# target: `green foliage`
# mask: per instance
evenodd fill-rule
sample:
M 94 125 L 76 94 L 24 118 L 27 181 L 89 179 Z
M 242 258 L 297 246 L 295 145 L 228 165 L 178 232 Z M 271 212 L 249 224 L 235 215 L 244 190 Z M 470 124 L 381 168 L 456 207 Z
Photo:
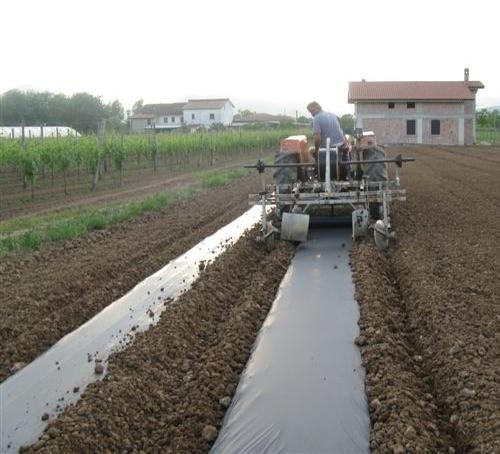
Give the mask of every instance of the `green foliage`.
M 243 118 L 248 117 L 255 114 L 257 112 L 253 112 L 247 109 L 243 109 L 245 110 L 238 110 L 238 114 Z
M 71 239 L 82 235 L 87 232 L 87 223 L 82 220 L 78 218 L 74 220 L 68 220 L 49 226 L 46 230 L 45 238 L 49 241 L 59 241 Z
M 108 207 L 96 210 L 90 209 L 66 213 L 69 217 L 61 219 L 56 217 L 52 219 L 46 219 L 47 223 L 41 223 L 34 219 L 26 221 L 25 225 L 30 227 L 30 230 L 19 235 L 15 235 L 12 228 L 3 230 L 11 233 L 0 240 L 0 257 L 7 255 L 15 251 L 31 251 L 39 249 L 44 242 L 54 242 L 68 240 L 82 236 L 91 231 L 103 229 L 112 224 L 123 221 L 148 212 L 158 211 L 178 200 L 192 197 L 195 193 L 193 187 L 175 192 L 159 193 L 148 197 L 140 201 L 133 201 L 120 206 Z M 15 224 L 22 228 L 24 224 Z
M 0 257 L 7 255 L 13 251 L 17 248 L 19 243 L 17 242 L 15 238 L 9 236 L 1 240 L 0 241 Z
M 165 193 L 160 193 L 149 197 L 144 200 L 136 207 L 139 212 L 150 211 L 157 211 L 168 205 L 173 202 L 174 198 L 171 194 Z
M 112 165 L 120 174 L 120 183 L 127 160 L 140 162 L 149 162 L 149 166 L 154 169 L 161 163 L 166 166 L 191 166 L 195 164 L 201 167 L 200 162 L 211 166 L 221 155 L 225 158 L 236 153 L 243 153 L 258 150 L 278 149 L 280 140 L 290 135 L 301 133 L 310 134 L 310 130 L 302 131 L 296 128 L 279 127 L 270 129 L 237 131 L 229 130 L 185 134 L 129 135 L 107 134 L 103 143 L 99 145 L 96 136 L 91 134 L 79 137 L 65 137 L 37 139 L 26 139 L 23 146 L 21 140 L 0 139 L 0 172 L 6 168 L 17 168 L 31 186 L 34 197 L 34 185 L 40 169 L 50 170 L 52 177 L 57 171 L 63 175 L 66 189 L 66 176 L 72 172 L 87 171 L 89 186 L 94 188 L 94 183 L 98 184 L 103 162 L 106 162 L 108 170 Z
M 31 231 L 23 234 L 19 237 L 18 242 L 19 248 L 23 250 L 38 250 L 42 242 L 42 237 L 40 233 L 36 231 Z
M 115 166 L 118 170 L 122 170 L 124 161 L 126 157 L 124 147 L 123 140 L 117 141 L 119 140 L 105 140 L 105 151 L 112 159 Z
M 482 109 L 476 112 L 476 118 L 477 126 L 481 128 L 500 128 L 500 111 L 496 109 L 491 111 L 487 109 Z
M 223 186 L 227 183 L 235 179 L 240 178 L 249 174 L 249 169 L 231 169 L 231 170 L 211 172 L 205 174 L 202 178 L 202 182 L 205 187 L 214 187 Z
M 493 144 L 500 144 L 500 128 L 476 128 L 476 142 L 480 143 L 485 142 Z
M 48 92 L 42 92 L 11 90 L 0 95 L 0 125 L 19 126 L 23 124 L 30 125 L 65 126 L 72 127 L 81 133 L 96 132 L 98 123 L 101 119 L 107 119 L 111 130 L 121 130 L 125 128 L 123 107 L 119 101 L 115 100 L 106 106 L 99 97 L 86 93 L 77 93 L 70 97 L 60 94 L 55 94 Z
M 353 115 L 349 114 L 345 114 L 338 118 L 340 119 L 339 120 L 340 124 L 345 134 L 350 134 L 351 136 L 354 132 L 354 124 L 355 124 Z
M 144 101 L 142 98 L 138 100 L 133 104 L 132 111 L 134 114 L 138 112 L 143 106 L 144 105 Z
M 36 177 L 38 167 L 37 162 L 37 158 L 38 156 L 35 149 L 32 148 L 20 153 L 19 160 L 19 166 L 23 174 L 30 183 L 33 184 Z
M 119 100 L 115 100 L 109 104 L 105 108 L 105 118 L 107 118 L 107 122 L 106 126 L 108 131 L 119 131 L 123 132 L 126 130 L 127 124 L 124 120 L 125 116 L 124 109 L 122 105 Z
M 209 130 L 212 131 L 218 132 L 226 130 L 225 129 L 225 127 L 223 123 L 218 122 L 216 123 L 211 124 Z

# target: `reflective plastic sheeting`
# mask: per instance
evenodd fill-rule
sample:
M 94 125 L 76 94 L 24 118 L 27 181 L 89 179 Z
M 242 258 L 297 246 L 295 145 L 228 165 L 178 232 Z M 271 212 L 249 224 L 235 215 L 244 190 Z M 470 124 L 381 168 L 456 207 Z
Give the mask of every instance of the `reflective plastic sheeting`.
M 20 446 L 35 443 L 49 421 L 41 421 L 42 414 L 47 413 L 52 420 L 64 407 L 77 401 L 87 385 L 103 377 L 94 373 L 95 359 L 101 360 L 104 364 L 111 353 L 120 348 L 139 331 L 144 331 L 157 322 L 166 305 L 188 289 L 198 277 L 200 261 L 211 261 L 239 238 L 245 231 L 260 220 L 261 207 L 256 206 L 197 245 L 140 283 L 125 295 L 105 308 L 97 315 L 62 339 L 38 358 L 0 384 L 0 453 L 17 452 Z M 79 387 L 78 394 L 72 391 Z
M 233 401 L 226 414 L 219 436 L 211 450 L 211 454 L 302 453 L 369 453 L 370 422 L 367 401 L 364 389 L 364 370 L 361 365 L 360 353 L 353 341 L 359 333 L 357 322 L 359 315 L 349 263 L 348 250 L 351 234 L 350 229 L 330 229 L 311 229 L 309 240 L 299 246 L 270 312 L 258 336 L 250 359 L 242 375 Z

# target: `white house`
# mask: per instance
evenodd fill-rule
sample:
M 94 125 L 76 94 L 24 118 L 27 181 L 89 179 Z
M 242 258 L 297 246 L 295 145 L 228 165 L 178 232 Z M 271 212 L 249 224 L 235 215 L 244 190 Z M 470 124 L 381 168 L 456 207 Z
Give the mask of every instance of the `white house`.
M 130 122 L 130 127 L 132 132 L 143 132 L 146 130 L 154 128 L 157 130 L 171 130 L 180 128 L 183 124 L 183 107 L 186 103 L 170 103 L 168 104 L 149 104 L 145 105 L 137 112 L 129 118 Z
M 220 99 L 191 99 L 184 105 L 183 110 L 184 123 L 189 126 L 200 126 L 209 127 L 213 124 L 220 123 L 226 126 L 231 125 L 233 118 L 234 104 L 227 98 L 222 98 Z
M 171 131 L 186 126 L 194 130 L 200 127 L 208 128 L 212 125 L 218 123 L 228 126 L 232 124 L 234 104 L 227 98 L 221 99 L 191 99 L 186 103 L 178 103 L 146 104 L 137 112 L 129 118 L 131 131 L 140 133 L 153 128 L 158 131 Z

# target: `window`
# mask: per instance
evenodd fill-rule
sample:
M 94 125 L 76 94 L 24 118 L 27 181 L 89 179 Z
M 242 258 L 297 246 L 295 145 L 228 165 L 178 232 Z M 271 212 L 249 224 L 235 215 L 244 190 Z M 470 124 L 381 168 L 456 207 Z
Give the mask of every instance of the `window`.
M 168 117 L 164 117 L 164 123 L 168 123 Z
M 410 108 L 413 109 L 415 108 L 415 102 L 408 102 L 407 104 L 407 108 L 410 109 Z
M 389 102 L 388 104 L 388 108 L 390 109 L 394 109 L 395 105 L 395 103 L 393 102 Z
M 440 120 L 431 120 L 431 135 L 440 135 Z
M 409 135 L 415 135 L 416 133 L 416 120 L 407 120 L 406 125 L 406 134 Z
M 191 116 L 192 120 L 196 119 L 195 118 L 195 114 L 193 112 Z
M 215 114 L 214 113 L 210 113 L 210 120 L 214 120 L 215 118 Z
M 147 119 L 147 125 L 151 125 L 151 119 Z
M 175 117 L 171 117 L 171 122 L 174 123 L 175 123 Z

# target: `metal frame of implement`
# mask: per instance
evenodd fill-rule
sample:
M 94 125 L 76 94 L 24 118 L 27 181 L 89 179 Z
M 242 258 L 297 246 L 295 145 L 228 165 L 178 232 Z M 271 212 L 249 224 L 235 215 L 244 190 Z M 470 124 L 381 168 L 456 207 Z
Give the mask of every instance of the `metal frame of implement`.
M 379 181 L 367 181 L 364 177 L 360 180 L 332 180 L 330 173 L 330 144 L 328 140 L 325 148 L 321 148 L 319 152 L 326 152 L 325 181 L 311 180 L 303 182 L 299 181 L 289 184 L 265 184 L 265 170 L 269 168 L 292 167 L 315 168 L 319 163 L 267 164 L 260 160 L 254 165 L 247 165 L 243 167 L 257 169 L 261 182 L 261 191 L 257 194 L 250 194 L 249 199 L 250 206 L 260 204 L 262 208 L 261 223 L 261 232 L 257 239 L 265 243 L 270 247 L 274 247 L 274 235 L 281 232 L 268 220 L 267 207 L 275 205 L 278 218 L 282 219 L 281 238 L 286 240 L 299 241 L 306 241 L 309 222 L 309 210 L 315 207 L 334 206 L 346 206 L 352 208 L 352 239 L 367 236 L 369 229 L 373 229 L 375 242 L 380 249 L 387 250 L 390 238 L 394 238 L 395 234 L 391 231 L 390 216 L 390 202 L 394 200 L 406 201 L 406 190 L 400 187 L 399 171 L 404 162 L 413 162 L 415 158 L 404 158 L 400 155 L 393 159 L 339 161 L 337 147 L 333 147 L 336 151 L 336 175 L 339 175 L 339 167 L 345 165 L 356 165 L 382 163 L 395 163 L 395 180 Z M 372 219 L 371 224 L 369 207 L 370 203 L 377 203 L 381 207 L 379 219 Z

